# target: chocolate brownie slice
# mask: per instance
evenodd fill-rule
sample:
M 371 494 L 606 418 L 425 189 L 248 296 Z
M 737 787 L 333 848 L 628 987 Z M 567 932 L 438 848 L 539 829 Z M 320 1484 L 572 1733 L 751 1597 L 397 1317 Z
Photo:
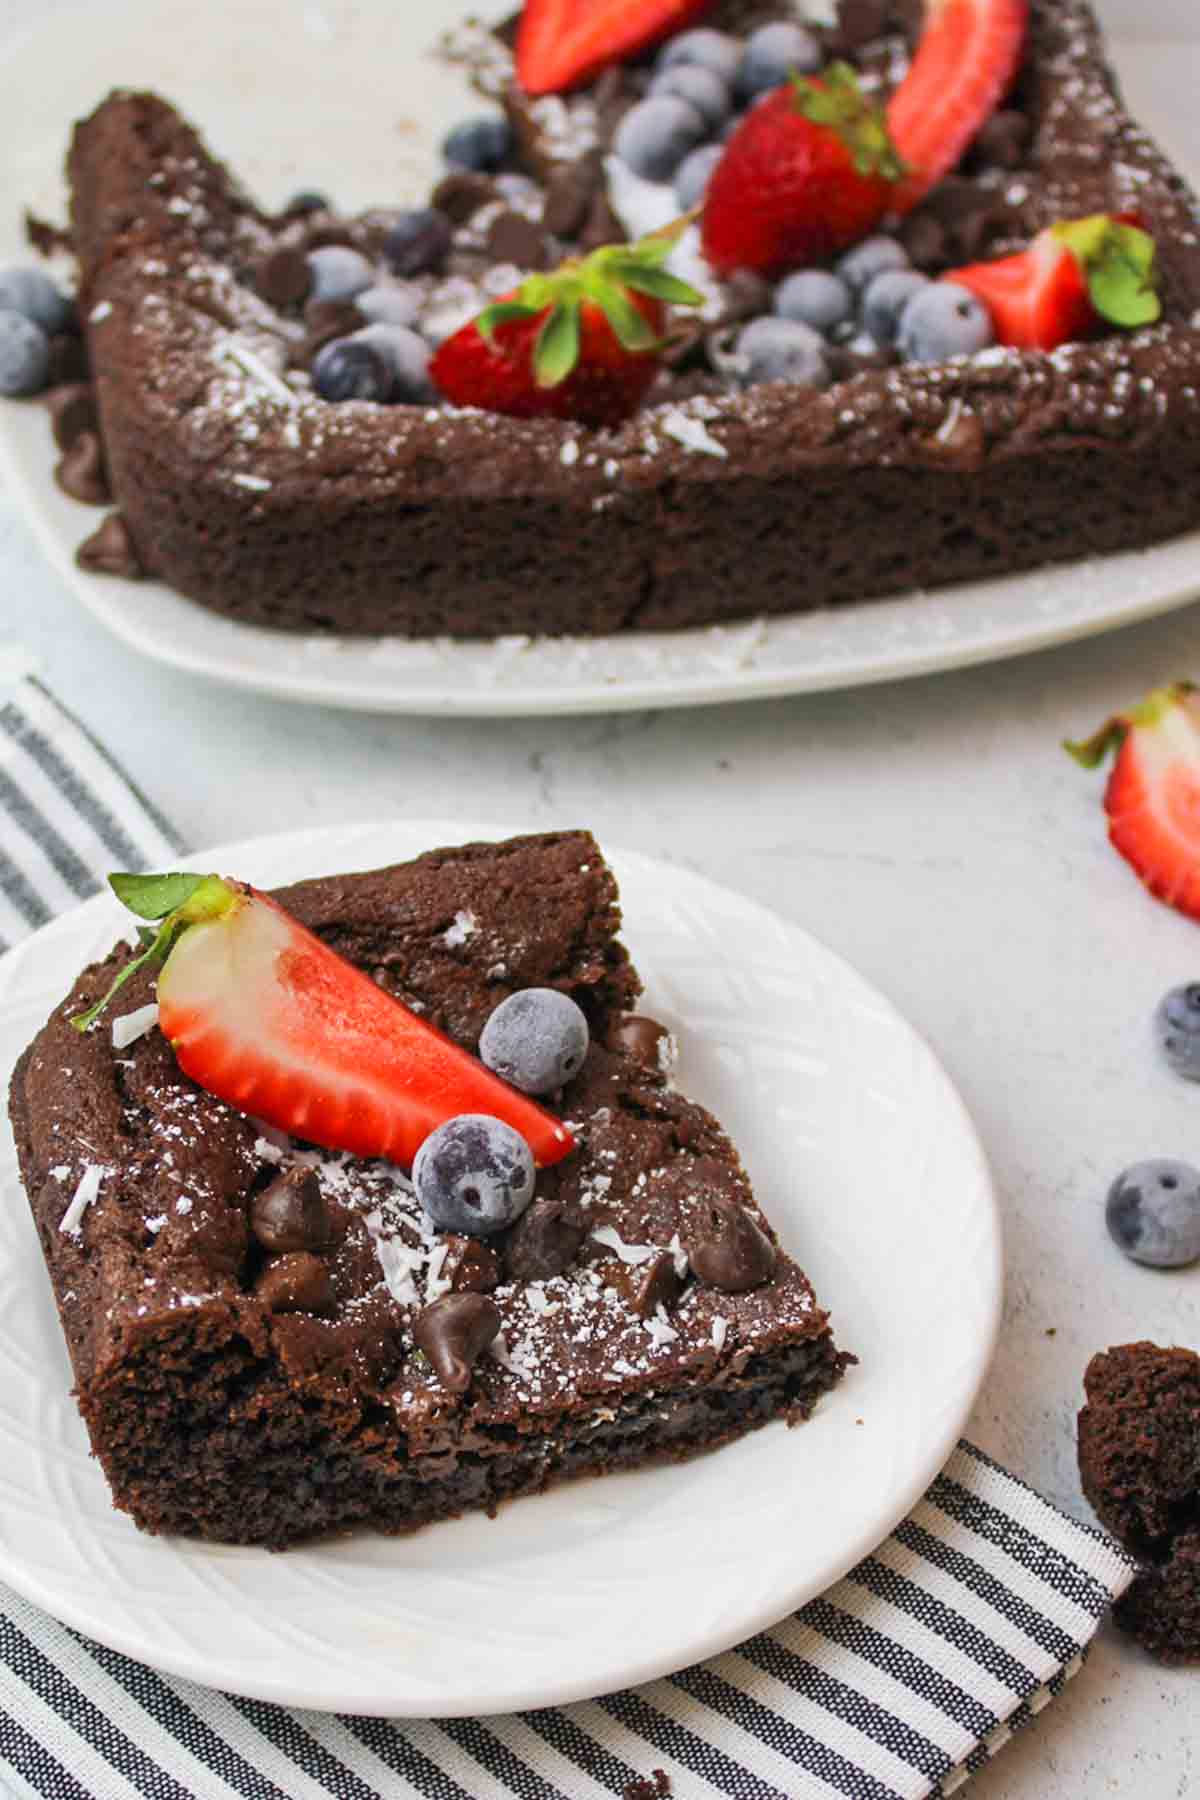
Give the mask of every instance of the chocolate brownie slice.
M 805 1276 L 778 1246 L 731 1144 L 711 1115 L 674 1090 L 662 1065 L 660 1034 L 628 1015 L 641 984 L 616 934 L 621 923 L 614 880 L 590 835 L 566 833 L 437 851 L 402 867 L 300 883 L 277 898 L 309 928 L 472 1051 L 494 1006 L 520 988 L 554 986 L 575 998 L 589 1019 L 585 1066 L 556 1100 L 580 1146 L 562 1165 L 539 1172 L 535 1203 L 506 1233 L 485 1240 L 435 1232 L 400 1170 L 284 1140 L 186 1079 L 149 1015 L 152 979 L 142 972 L 124 989 L 118 1015 L 80 1036 L 69 1020 L 103 992 L 131 953 L 125 944 L 83 974 L 16 1067 L 10 1101 L 20 1163 L 71 1355 L 81 1411 L 117 1503 L 145 1529 L 276 1547 L 350 1525 L 396 1533 L 568 1477 L 691 1455 L 775 1417 L 802 1419 L 845 1366 Z
M 1087 1402 L 1078 1419 L 1078 1457 L 1083 1490 L 1101 1520 L 1144 1563 L 1136 1580 L 1115 1607 L 1114 1620 L 1156 1658 L 1168 1664 L 1200 1661 L 1200 1357 L 1190 1350 L 1141 1342 L 1110 1349 L 1093 1357 L 1084 1377 Z

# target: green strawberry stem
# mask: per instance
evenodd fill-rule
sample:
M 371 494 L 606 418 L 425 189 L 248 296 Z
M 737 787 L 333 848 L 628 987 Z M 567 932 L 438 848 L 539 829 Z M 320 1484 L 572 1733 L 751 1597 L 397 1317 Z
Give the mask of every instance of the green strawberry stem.
M 1197 689 L 1191 682 L 1178 682 L 1153 690 L 1144 700 L 1110 719 L 1090 738 L 1083 740 L 1064 740 L 1063 748 L 1084 768 L 1093 769 L 1099 766 L 1110 751 L 1117 749 L 1130 729 L 1154 727 L 1175 707 Z
M 584 259 L 573 259 L 551 274 L 533 274 L 511 296 L 487 308 L 476 320 L 476 329 L 490 344 L 499 325 L 546 315 L 534 347 L 533 366 L 537 386 L 549 390 L 562 384 L 579 364 L 582 336 L 581 316 L 584 303 L 599 307 L 622 347 L 633 354 L 649 354 L 661 347 L 661 340 L 632 297 L 638 293 L 677 307 L 702 306 L 705 296 L 662 266 L 681 235 L 696 215 L 692 212 L 634 244 L 604 246 Z
M 1154 237 L 1133 223 L 1103 213 L 1053 225 L 1052 234 L 1072 251 L 1087 281 L 1090 297 L 1097 314 L 1108 322 L 1129 330 L 1156 322 L 1163 314 L 1158 289 L 1157 249 Z
M 865 177 L 877 176 L 894 184 L 910 172 L 891 138 L 885 114 L 863 96 L 855 69 L 845 61 L 834 61 L 815 81 L 793 74 L 791 78 L 797 110 L 812 123 L 832 130 L 851 154 L 856 172 Z
M 217 875 L 196 875 L 180 873 L 149 875 L 114 873 L 108 881 L 118 899 L 138 917 L 159 923 L 158 932 L 139 931 L 144 950 L 121 970 L 105 995 L 92 1008 L 72 1018 L 71 1024 L 82 1033 L 90 1029 L 125 983 L 144 966 L 162 966 L 181 933 L 193 924 L 215 920 L 225 916 L 239 900 L 238 890 Z

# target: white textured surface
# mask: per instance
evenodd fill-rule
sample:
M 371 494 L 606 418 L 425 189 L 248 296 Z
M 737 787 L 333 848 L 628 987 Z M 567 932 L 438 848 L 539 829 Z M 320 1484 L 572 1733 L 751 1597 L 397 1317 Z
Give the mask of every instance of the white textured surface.
M 940 1049 L 978 1121 L 1002 1193 L 1009 1292 L 999 1353 L 969 1428 L 975 1441 L 1083 1519 L 1071 1437 L 1085 1360 L 1097 1346 L 1146 1335 L 1200 1346 L 1200 1269 L 1165 1276 L 1127 1264 L 1107 1243 L 1101 1223 L 1103 1189 L 1120 1165 L 1157 1151 L 1200 1157 L 1196 1092 L 1159 1069 L 1149 1047 L 1148 1016 L 1162 989 L 1200 973 L 1200 937 L 1192 924 L 1150 903 L 1104 841 L 1097 779 L 1081 775 L 1056 748 L 1159 680 L 1200 674 L 1200 614 L 1195 609 L 1066 649 L 928 681 L 692 713 L 509 722 L 356 718 L 318 707 L 305 712 L 153 667 L 87 617 L 45 561 L 12 503 L 0 506 L 0 566 L 4 591 L 0 668 L 27 653 L 195 844 L 278 827 L 455 813 L 521 821 L 532 830 L 573 823 L 728 881 L 822 936 L 893 997 Z M 1197 1675 L 1156 1669 L 1110 1632 L 1072 1688 L 968 1790 L 974 1800 L 1170 1800 L 1193 1790 Z M 1117 53 L 1130 100 L 1173 154 L 1200 168 L 1195 102 L 1196 39 L 1195 0 L 1107 0 L 1100 10 L 1127 36 Z M 0 0 L 0 41 L 11 42 L 33 19 L 26 0 Z M 57 145 L 62 116 L 51 93 L 29 110 Z M 297 184 L 323 181 L 329 164 L 314 154 L 294 171 Z
M 862 1361 L 801 1431 L 775 1425 L 718 1454 L 685 1465 L 578 1485 L 397 1541 L 365 1537 L 275 1555 L 148 1538 L 115 1512 L 70 1395 L 70 1368 L 5 1132 L 0 1154 L 0 1465 L 9 1469 L 0 1516 L 0 1576 L 68 1622 L 179 1675 L 302 1706 L 409 1715 L 506 1711 L 590 1696 L 671 1671 L 733 1645 L 836 1581 L 908 1512 L 952 1450 L 990 1355 L 1000 1303 L 1000 1239 L 989 1178 L 965 1110 L 932 1055 L 887 1003 L 804 932 L 730 891 L 640 856 L 615 856 L 631 947 L 648 985 L 648 1005 L 680 1038 L 680 1085 L 716 1110 L 739 1144 L 763 1206 L 833 1312 L 839 1337 Z M 0 1067 L 6 1072 L 48 1010 L 47 998 L 111 943 L 125 915 L 104 895 L 40 933 L 0 963 Z M 340 829 L 227 848 L 204 860 L 264 886 L 394 860 L 454 839 L 454 823 Z M 240 1626 L 229 1633 L 230 1594 L 237 1592 Z

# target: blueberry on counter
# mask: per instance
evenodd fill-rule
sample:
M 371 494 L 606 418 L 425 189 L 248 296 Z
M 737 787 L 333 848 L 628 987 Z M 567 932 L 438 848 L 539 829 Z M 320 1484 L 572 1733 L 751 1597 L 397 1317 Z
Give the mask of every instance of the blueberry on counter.
M 684 63 L 675 65 L 655 76 L 648 91 L 650 96 L 672 94 L 687 101 L 699 112 L 710 132 L 715 132 L 725 124 L 732 110 L 732 99 L 729 89 L 719 76 L 701 65 Z
M 910 266 L 909 257 L 902 244 L 896 239 L 883 234 L 878 234 L 863 240 L 846 253 L 836 264 L 837 273 L 854 291 L 861 292 L 878 276 L 889 270 L 905 269 Z
M 681 65 L 695 65 L 707 69 L 719 77 L 728 86 L 734 82 L 743 56 L 743 46 L 739 40 L 725 33 L 709 28 L 699 28 L 681 34 L 669 40 L 658 59 L 656 67 L 659 72 Z
M 74 304 L 41 269 L 28 267 L 10 267 L 0 271 L 0 310 L 17 312 L 48 336 L 53 336 L 71 329 L 75 318 Z
M 1117 1177 L 1109 1191 L 1106 1204 L 1106 1224 L 1113 1241 L 1129 1258 L 1150 1266 L 1167 1268 L 1182 1267 L 1200 1259 L 1200 1172 L 1185 1162 L 1169 1159 L 1152 1159 L 1131 1165 Z
M 1189 1079 L 1200 1080 L 1200 983 L 1190 983 L 1170 990 L 1159 1003 L 1154 1018 L 1156 1035 L 1161 1049 L 1169 1065 L 1176 1073 Z
M 489 1115 L 462 1115 L 445 1122 L 424 1141 L 415 1158 L 412 1176 L 417 1197 L 434 1224 L 445 1230 L 476 1236 L 486 1236 L 510 1226 L 527 1209 L 534 1195 L 535 1175 L 533 1155 L 524 1138 L 509 1126 Z
M 972 354 L 991 346 L 994 341 L 994 329 L 989 311 L 974 294 L 952 282 L 930 282 L 908 302 L 901 317 L 896 342 L 903 356 L 917 362 L 937 362 L 955 356 Z
M 306 256 L 312 279 L 310 298 L 315 301 L 341 301 L 354 299 L 357 294 L 374 285 L 375 277 L 371 264 L 361 253 L 348 246 L 330 245 L 309 251 Z
M 897 268 L 885 271 L 872 279 L 862 294 L 862 323 L 865 331 L 877 344 L 890 346 L 895 343 L 903 313 L 914 296 L 929 284 L 927 277 L 912 269 Z
M 749 101 L 785 83 L 792 73 L 811 74 L 820 68 L 824 59 L 820 44 L 816 37 L 802 26 L 784 20 L 759 27 L 748 39 L 736 74 L 736 89 L 742 100 Z
M 374 344 L 362 341 L 358 334 L 349 337 L 337 338 L 323 346 L 314 359 L 311 372 L 314 390 L 320 398 L 333 402 L 352 400 L 385 402 L 392 396 L 393 372 L 391 363 Z
M 681 212 L 688 212 L 700 204 L 703 200 L 716 167 L 723 155 L 723 145 L 709 144 L 692 151 L 684 160 L 677 171 L 675 179 L 675 193 Z
M 819 333 L 801 322 L 772 316 L 765 316 L 753 320 L 740 332 L 736 341 L 735 354 L 743 369 L 742 380 L 748 384 L 776 381 L 787 381 L 817 387 L 826 387 L 831 377 L 823 339 Z
M 509 155 L 513 146 L 512 130 L 506 119 L 498 115 L 486 115 L 469 119 L 454 127 L 443 140 L 442 150 L 445 162 L 453 167 L 483 173 L 492 173 L 500 167 Z
M 391 386 L 386 398 L 394 402 L 410 404 L 427 404 L 438 397 L 428 372 L 431 355 L 430 345 L 415 331 L 404 325 L 376 321 L 342 342 L 352 345 L 365 345 L 378 352 L 388 365 L 391 373 Z
M 485 1065 L 521 1091 L 535 1095 L 546 1095 L 563 1086 L 579 1072 L 587 1055 L 589 1034 L 586 1016 L 570 997 L 553 988 L 524 989 L 508 997 L 490 1014 L 480 1037 L 479 1054 Z
M 776 291 L 774 299 L 774 311 L 779 317 L 803 324 L 825 336 L 850 319 L 854 311 L 854 300 L 850 289 L 840 277 L 827 270 L 799 270 L 785 279 Z
M 707 132 L 703 117 L 690 103 L 673 94 L 658 94 L 639 102 L 621 120 L 614 137 L 614 151 L 635 173 L 647 181 L 666 182 L 671 181 L 684 158 L 705 140 Z
M 440 266 L 451 247 L 453 230 L 450 220 L 443 212 L 433 208 L 417 208 L 404 211 L 395 220 L 388 232 L 383 245 L 383 253 L 389 265 L 397 274 L 408 277 L 426 273 Z
M 26 397 L 42 391 L 47 384 L 50 365 L 49 341 L 44 331 L 20 312 L 6 309 L 0 311 L 0 395 L 8 397 Z
M 302 190 L 293 194 L 286 203 L 283 209 L 284 216 L 300 217 L 319 212 L 334 210 L 330 198 L 317 190 Z

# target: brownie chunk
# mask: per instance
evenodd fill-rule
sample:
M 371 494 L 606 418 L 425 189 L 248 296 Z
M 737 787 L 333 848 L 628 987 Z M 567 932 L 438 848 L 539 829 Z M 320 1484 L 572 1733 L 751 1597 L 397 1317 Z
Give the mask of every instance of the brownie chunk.
M 1099 1518 L 1143 1563 L 1139 1576 L 1115 1609 L 1115 1621 L 1160 1661 L 1173 1664 L 1200 1661 L 1200 1356 L 1190 1350 L 1141 1342 L 1109 1349 L 1093 1358 L 1084 1377 L 1087 1402 L 1078 1419 L 1078 1458 L 1083 1489 Z

